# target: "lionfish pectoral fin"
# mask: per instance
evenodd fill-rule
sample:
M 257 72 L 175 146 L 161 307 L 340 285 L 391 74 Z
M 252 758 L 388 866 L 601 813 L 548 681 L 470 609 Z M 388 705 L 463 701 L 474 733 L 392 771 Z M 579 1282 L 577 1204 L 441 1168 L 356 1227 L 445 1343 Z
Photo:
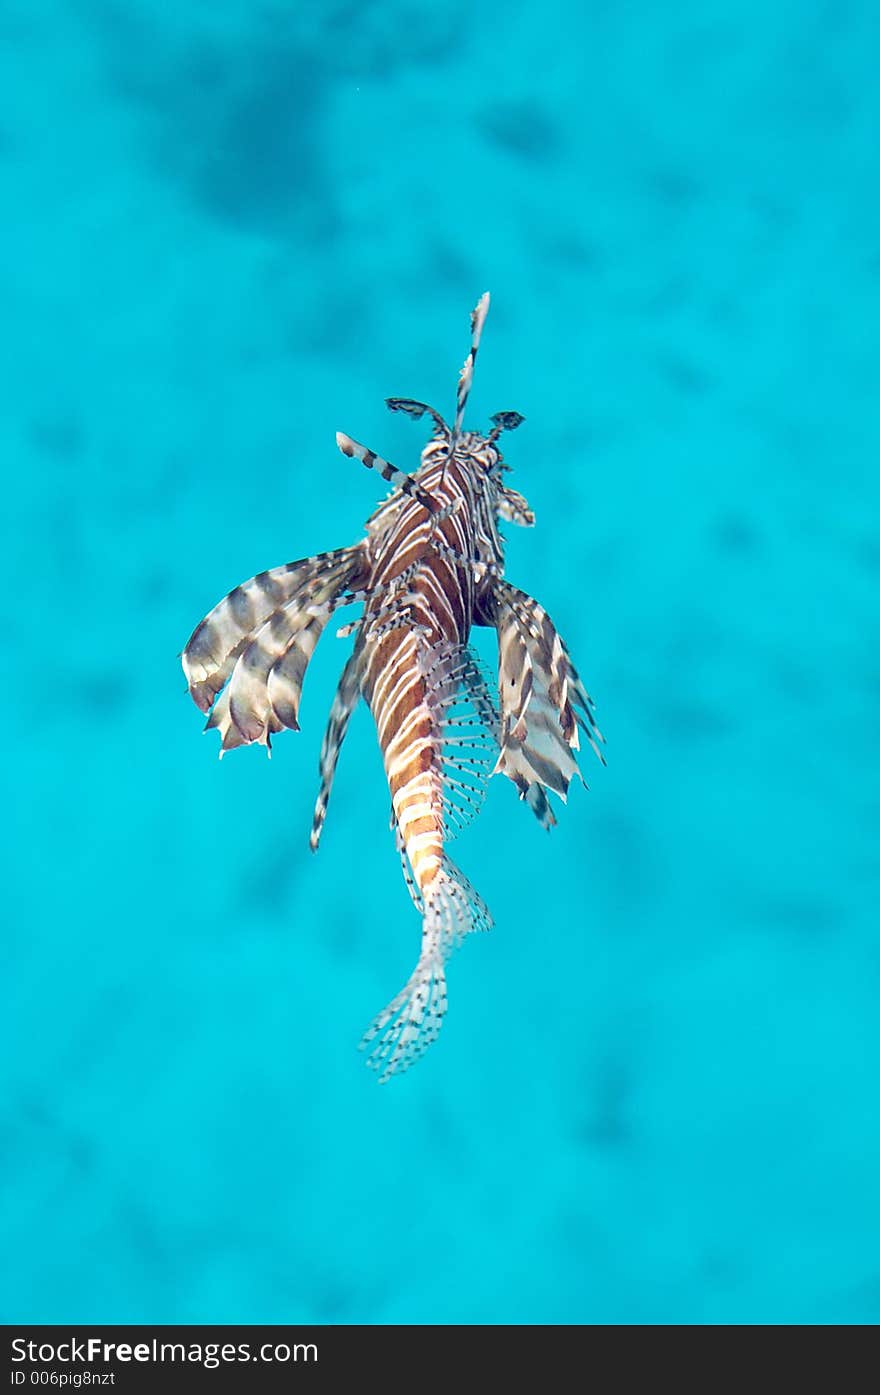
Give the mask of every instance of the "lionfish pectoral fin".
M 345 664 L 331 708 L 320 754 L 319 770 L 321 781 L 314 812 L 309 842 L 312 851 L 317 851 L 326 815 L 335 772 L 342 744 L 353 712 L 361 695 L 362 671 L 362 651 L 356 648 Z
M 498 491 L 497 512 L 500 518 L 519 526 L 528 527 L 534 526 L 535 516 L 527 501 L 521 493 L 506 485 L 501 485 Z
M 192 699 L 201 710 L 210 713 L 206 727 L 220 730 L 223 751 L 255 742 L 268 745 L 271 734 L 286 728 L 297 730 L 297 715 L 304 673 L 318 640 L 334 608 L 357 597 L 349 593 L 366 579 L 365 548 L 362 544 L 291 563 L 259 575 L 237 587 L 217 605 L 195 629 L 181 657 Z
M 449 858 L 444 855 L 440 872 L 425 894 L 421 953 L 416 966 L 405 986 L 375 1018 L 361 1040 L 361 1049 L 368 1050 L 367 1064 L 379 1073 L 380 1083 L 385 1083 L 393 1076 L 404 1072 L 419 1059 L 439 1035 L 447 1008 L 446 961 L 467 933 L 491 928 L 492 920 L 487 907 L 464 875 Z
M 571 780 L 580 775 L 575 754 L 579 747 L 578 728 L 582 729 L 594 751 L 605 763 L 598 745 L 604 740 L 594 720 L 592 700 L 580 681 L 566 647 L 546 612 L 534 599 L 501 579 L 496 579 L 477 619 L 497 629 L 499 660 L 500 753 L 493 772 L 507 775 L 543 826 L 549 828 L 556 822 L 547 792 L 553 792 L 565 801 Z

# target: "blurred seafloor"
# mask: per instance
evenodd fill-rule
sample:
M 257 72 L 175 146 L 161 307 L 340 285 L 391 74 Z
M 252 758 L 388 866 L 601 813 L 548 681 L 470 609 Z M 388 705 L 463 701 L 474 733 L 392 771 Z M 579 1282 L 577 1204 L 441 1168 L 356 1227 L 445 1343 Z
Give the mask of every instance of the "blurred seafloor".
M 874 3 L 543 5 L 194 3 L 6 1 L 1 11 L 2 437 L 6 692 L 14 700 L 5 746 L 0 1313 L 5 1321 L 865 1322 L 880 1319 L 878 816 L 880 504 L 878 411 L 880 12 Z M 510 538 L 509 575 L 549 607 L 597 699 L 610 754 L 548 838 L 500 780 L 455 852 L 494 910 L 496 932 L 465 947 L 450 968 L 450 1012 L 441 1041 L 411 1075 L 379 1090 L 354 1051 L 362 1028 L 409 974 L 419 940 L 387 826 L 387 788 L 365 710 L 348 735 L 320 856 L 306 849 L 320 735 L 347 644 L 326 636 L 306 682 L 302 734 L 220 762 L 185 694 L 176 656 L 193 625 L 224 591 L 261 568 L 355 539 L 383 486 L 334 450 L 339 427 L 411 468 L 425 433 L 383 411 L 385 394 L 412 394 L 450 408 L 473 302 L 488 287 L 493 294 L 470 420 L 513 406 L 528 417 L 507 451 L 539 526 Z

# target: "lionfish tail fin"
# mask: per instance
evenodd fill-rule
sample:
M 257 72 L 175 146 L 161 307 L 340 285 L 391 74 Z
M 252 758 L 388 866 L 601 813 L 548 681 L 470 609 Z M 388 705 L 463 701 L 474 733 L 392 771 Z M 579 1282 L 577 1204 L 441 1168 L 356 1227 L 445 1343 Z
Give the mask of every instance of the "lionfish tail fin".
M 379 1073 L 379 1083 L 385 1083 L 395 1075 L 405 1072 L 427 1049 L 436 1039 L 441 1029 L 447 1006 L 447 994 L 444 961 L 438 949 L 425 943 L 417 964 L 406 985 L 374 1020 L 361 1040 L 361 1050 L 369 1050 L 367 1065 Z
M 361 1040 L 361 1049 L 368 1050 L 367 1065 L 379 1073 L 379 1082 L 383 1083 L 404 1072 L 423 1055 L 439 1034 L 447 1008 L 446 961 L 468 932 L 491 929 L 492 919 L 487 907 L 469 881 L 445 854 L 439 874 L 425 892 L 422 949 L 415 969 L 404 987 L 373 1021 Z

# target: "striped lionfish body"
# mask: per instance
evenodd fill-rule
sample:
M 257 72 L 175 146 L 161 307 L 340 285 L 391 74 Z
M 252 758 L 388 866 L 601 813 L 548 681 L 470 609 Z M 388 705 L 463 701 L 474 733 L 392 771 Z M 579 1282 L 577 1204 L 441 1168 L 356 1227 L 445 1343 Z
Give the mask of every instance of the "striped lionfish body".
M 479 807 L 489 774 L 507 774 L 545 828 L 556 822 L 547 793 L 565 798 L 576 767 L 580 728 L 601 760 L 592 703 L 550 618 L 537 602 L 502 578 L 504 555 L 498 520 L 529 526 L 535 519 L 524 498 L 507 485 L 498 437 L 523 421 L 517 412 L 498 413 L 487 436 L 463 430 L 463 420 L 489 297 L 486 293 L 471 315 L 472 345 L 459 378 L 455 420 L 451 429 L 433 408 L 409 399 L 388 398 L 389 409 L 431 419 L 434 430 L 415 475 L 407 475 L 340 432 L 336 440 L 343 453 L 380 472 L 393 489 L 368 522 L 364 541 L 262 573 L 230 592 L 196 628 L 181 657 L 191 696 L 221 735 L 221 752 L 255 742 L 269 747 L 272 734 L 297 727 L 304 670 L 331 615 L 343 605 L 363 601 L 363 616 L 337 633 L 355 635 L 354 648 L 342 672 L 321 750 L 319 789 L 310 840 L 313 851 L 319 843 L 338 757 L 352 712 L 363 696 L 374 717 L 391 795 L 391 822 L 408 888 L 422 919 L 421 953 L 410 979 L 368 1029 L 363 1042 L 382 1081 L 407 1068 L 438 1035 L 446 1009 L 445 963 L 466 933 L 492 925 L 486 905 L 447 854 L 446 845 Z M 495 692 L 468 640 L 473 625 L 490 626 L 498 633 L 498 680 Z

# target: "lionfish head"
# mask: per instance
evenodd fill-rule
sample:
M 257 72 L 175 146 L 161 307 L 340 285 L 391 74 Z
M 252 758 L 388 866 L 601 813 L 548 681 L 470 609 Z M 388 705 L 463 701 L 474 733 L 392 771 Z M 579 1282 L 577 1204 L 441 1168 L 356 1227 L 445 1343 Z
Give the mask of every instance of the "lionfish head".
M 428 414 L 434 423 L 433 436 L 423 454 L 423 459 L 443 452 L 447 460 L 455 456 L 468 459 L 487 475 L 496 475 L 509 467 L 504 464 L 501 452 L 496 443 L 502 432 L 515 430 L 525 418 L 517 411 L 503 411 L 491 416 L 492 429 L 486 434 L 463 430 L 464 413 L 473 380 L 473 374 L 483 326 L 488 312 L 490 299 L 488 291 L 481 298 L 471 315 L 471 347 L 458 378 L 455 420 L 451 428 L 436 409 L 417 400 L 406 398 L 388 398 L 386 404 L 390 410 L 403 412 L 416 420 Z

